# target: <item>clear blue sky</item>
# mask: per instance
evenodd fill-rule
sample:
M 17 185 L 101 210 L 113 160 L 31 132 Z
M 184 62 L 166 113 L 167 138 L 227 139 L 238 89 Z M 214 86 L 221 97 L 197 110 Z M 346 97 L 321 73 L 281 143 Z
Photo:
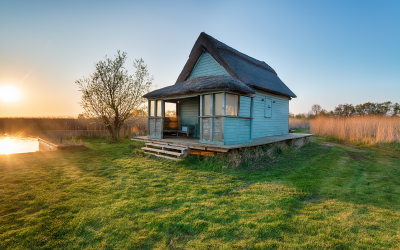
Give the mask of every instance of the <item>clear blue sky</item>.
M 267 63 L 276 70 L 279 76 L 298 97 L 290 102 L 290 111 L 294 113 L 307 112 L 316 102 L 329 111 L 341 103 L 381 102 L 385 101 L 400 102 L 400 1 L 212 1 L 19 1 L 0 1 L 0 85 L 12 85 L 21 90 L 21 100 L 13 103 L 0 102 L 0 116 L 76 115 L 82 112 L 79 105 L 80 95 L 75 80 L 88 76 L 93 72 L 95 62 L 103 59 L 105 55 L 113 56 L 117 50 L 126 51 L 128 55 L 127 69 L 133 73 L 132 61 L 136 58 L 144 58 L 158 88 L 174 84 L 187 59 L 191 49 L 199 34 L 203 31 L 241 52 Z

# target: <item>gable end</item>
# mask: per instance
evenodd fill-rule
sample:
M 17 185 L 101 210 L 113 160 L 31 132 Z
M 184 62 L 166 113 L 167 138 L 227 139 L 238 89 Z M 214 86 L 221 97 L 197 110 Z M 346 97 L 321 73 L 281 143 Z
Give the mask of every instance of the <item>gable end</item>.
M 229 76 L 229 74 L 225 69 L 225 68 L 218 63 L 212 56 L 211 54 L 206 51 L 201 54 L 189 76 L 186 80 L 202 76 L 215 75 L 225 75 Z

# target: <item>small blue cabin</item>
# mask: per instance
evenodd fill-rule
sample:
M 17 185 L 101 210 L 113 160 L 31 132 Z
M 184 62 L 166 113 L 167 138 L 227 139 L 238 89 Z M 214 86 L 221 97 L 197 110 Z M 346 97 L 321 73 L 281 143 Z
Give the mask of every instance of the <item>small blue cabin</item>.
M 198 38 L 192 49 L 188 59 L 175 84 L 151 92 L 143 96 L 148 99 L 148 137 L 162 139 L 171 136 L 182 136 L 194 138 L 200 143 L 224 145 L 252 142 L 253 139 L 268 136 L 285 135 L 289 133 L 289 101 L 297 96 L 281 81 L 274 69 L 267 64 L 244 54 L 232 48 L 203 32 Z

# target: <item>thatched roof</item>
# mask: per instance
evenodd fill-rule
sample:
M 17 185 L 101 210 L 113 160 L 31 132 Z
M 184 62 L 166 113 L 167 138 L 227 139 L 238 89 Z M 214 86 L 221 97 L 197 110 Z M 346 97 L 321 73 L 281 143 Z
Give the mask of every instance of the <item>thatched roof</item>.
M 297 97 L 280 79 L 274 69 L 264 62 L 257 60 L 242 53 L 232 48 L 203 32 L 202 32 L 194 45 L 187 61 L 175 84 L 171 86 L 148 93 L 143 97 L 148 98 L 154 98 L 178 96 L 188 94 L 181 90 L 181 86 L 185 86 L 185 90 L 208 89 L 205 92 L 220 90 L 232 90 L 227 87 L 227 89 L 222 89 L 221 83 L 214 83 L 208 82 L 213 79 L 223 79 L 222 76 L 203 77 L 195 78 L 186 81 L 200 56 L 205 51 L 209 52 L 218 63 L 224 67 L 231 77 L 229 83 L 241 84 L 236 86 L 247 85 L 253 94 L 255 88 L 280 95 L 291 97 Z M 202 88 L 197 85 L 207 83 L 207 87 Z M 187 85 L 195 84 L 191 87 Z M 244 93 L 244 92 L 235 91 L 239 93 Z M 189 92 L 192 93 L 201 93 L 199 92 Z M 247 89 L 246 93 L 250 93 Z M 227 80 L 222 80 L 226 82 Z
M 204 76 L 191 79 L 183 82 L 177 83 L 174 85 L 162 88 L 154 91 L 143 96 L 146 98 L 162 98 L 173 97 L 192 94 L 203 93 L 217 91 L 228 91 L 242 94 L 246 95 L 250 95 L 255 94 L 254 90 L 246 85 L 230 76 L 222 75 L 214 75 L 210 76 Z

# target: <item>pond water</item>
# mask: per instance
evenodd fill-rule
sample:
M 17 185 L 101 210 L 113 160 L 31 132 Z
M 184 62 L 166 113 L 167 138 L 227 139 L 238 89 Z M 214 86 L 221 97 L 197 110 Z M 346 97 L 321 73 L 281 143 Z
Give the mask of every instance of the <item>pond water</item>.
M 8 136 L 0 136 L 0 155 L 9 154 L 19 153 L 23 153 L 39 151 L 39 143 L 37 138 L 20 138 Z

